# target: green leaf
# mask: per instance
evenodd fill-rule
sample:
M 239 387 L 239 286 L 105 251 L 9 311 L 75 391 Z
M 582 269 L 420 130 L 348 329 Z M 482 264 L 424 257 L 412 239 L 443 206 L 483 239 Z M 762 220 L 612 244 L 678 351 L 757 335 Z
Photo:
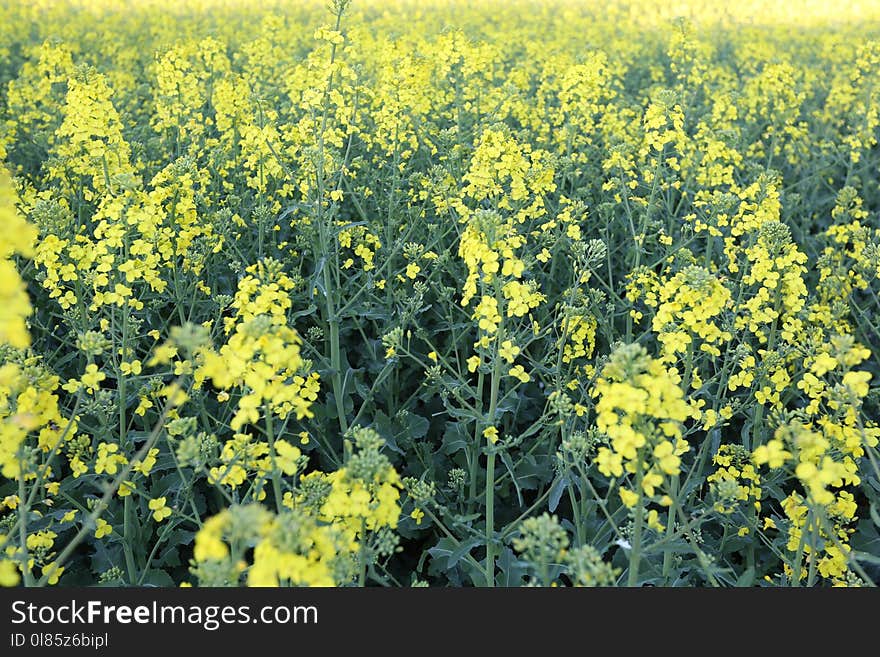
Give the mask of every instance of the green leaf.
M 174 587 L 175 583 L 168 573 L 162 570 L 150 569 L 143 581 L 143 585 L 150 587 Z
M 508 452 L 504 451 L 500 451 L 499 454 L 501 460 L 509 473 L 516 490 L 518 501 L 520 507 L 524 506 L 524 504 L 520 486 L 519 485 L 512 461 Z
M 465 429 L 461 423 L 456 423 L 450 422 L 446 424 L 446 429 L 443 436 L 443 454 L 451 455 L 457 452 L 466 450 L 470 444 L 473 438 Z
M 406 417 L 406 428 L 407 436 L 410 440 L 415 439 L 419 439 L 425 437 L 427 434 L 430 422 L 427 419 L 414 413 L 409 413 Z
M 569 474 L 557 477 L 554 481 L 549 495 L 548 506 L 550 512 L 554 512 L 558 506 L 563 493 L 570 482 Z
M 447 562 L 447 566 L 451 568 L 456 566 L 460 560 L 470 553 L 474 548 L 482 544 L 482 539 L 474 537 L 463 542 L 450 553 Z
M 871 518 L 877 527 L 880 528 L 880 514 L 878 514 L 875 503 L 871 503 L 870 508 L 870 514 Z
M 754 584 L 755 580 L 755 568 L 751 566 L 740 575 L 736 582 L 736 587 L 750 587 Z

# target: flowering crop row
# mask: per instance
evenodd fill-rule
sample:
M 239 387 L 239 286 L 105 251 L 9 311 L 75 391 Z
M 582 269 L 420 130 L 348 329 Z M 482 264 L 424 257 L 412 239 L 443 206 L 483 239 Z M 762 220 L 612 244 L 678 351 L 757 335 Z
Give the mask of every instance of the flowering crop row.
M 725 3 L 534 0 L 482 3 L 437 0 L 230 1 L 13 0 L 0 8 L 0 469 L 0 585 L 520 585 L 847 586 L 880 582 L 880 177 L 880 11 L 873 2 L 854 0 L 843 9 L 808 0 Z

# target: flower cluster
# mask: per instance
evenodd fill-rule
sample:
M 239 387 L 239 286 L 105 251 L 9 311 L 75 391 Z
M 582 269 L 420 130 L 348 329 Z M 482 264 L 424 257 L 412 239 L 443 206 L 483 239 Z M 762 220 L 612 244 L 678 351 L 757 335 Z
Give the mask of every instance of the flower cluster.
M 196 381 L 210 379 L 215 387 L 225 392 L 234 387 L 243 387 L 243 393 L 238 401 L 237 411 L 229 425 L 236 432 L 244 425 L 258 422 L 265 408 L 283 418 L 292 413 L 299 419 L 311 416 L 310 404 L 318 397 L 319 378 L 316 372 L 307 373 L 307 363 L 301 356 L 301 337 L 287 323 L 286 314 L 292 303 L 288 293 L 294 284 L 281 270 L 279 262 L 269 260 L 250 267 L 250 275 L 241 280 L 232 305 L 236 314 L 225 319 L 225 330 L 232 335 L 218 351 L 208 350 L 201 353 L 201 363 L 196 371 Z
M 852 0 L 842 7 L 805 0 L 746 0 L 736 3 L 592 0 L 509 0 L 503 3 L 393 0 L 146 2 L 133 9 L 118 0 L 10 0 L 0 11 L 0 584 L 441 585 L 846 585 L 876 583 L 876 483 L 880 475 L 878 328 L 880 324 L 880 202 L 873 174 L 880 165 L 880 7 L 870 0 Z
M 593 395 L 596 399 L 596 426 L 610 438 L 610 447 L 600 447 L 596 459 L 598 470 L 607 476 L 619 478 L 626 474 L 634 476 L 634 488 L 621 487 L 620 496 L 626 506 L 633 507 L 644 498 L 653 498 L 659 491 L 663 491 L 669 477 L 677 477 L 681 466 L 681 456 L 690 448 L 682 436 L 682 423 L 693 414 L 675 377 L 658 359 L 654 359 L 640 345 L 622 345 L 615 350 L 600 374 L 593 389 Z
M 396 528 L 400 514 L 399 493 L 401 482 L 395 469 L 381 452 L 384 442 L 372 429 L 357 428 L 352 431 L 354 450 L 343 468 L 328 474 L 316 470 L 301 477 L 285 495 L 277 514 L 260 505 L 231 506 L 208 519 L 196 535 L 192 571 L 201 585 L 235 585 L 242 581 L 251 586 L 328 586 L 349 584 L 359 571 L 365 571 L 369 560 L 392 551 L 396 543 L 390 532 Z M 299 450 L 283 440 L 274 443 L 278 462 L 286 475 L 296 475 Z

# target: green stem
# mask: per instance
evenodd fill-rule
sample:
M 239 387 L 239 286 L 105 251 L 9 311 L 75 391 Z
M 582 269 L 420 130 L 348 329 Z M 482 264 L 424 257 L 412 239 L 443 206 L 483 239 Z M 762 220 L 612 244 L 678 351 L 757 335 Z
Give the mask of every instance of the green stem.
M 27 544 L 27 519 L 29 507 L 26 501 L 27 497 L 25 493 L 25 466 L 24 459 L 20 458 L 20 471 L 18 475 L 19 504 L 18 505 L 20 517 L 19 528 L 19 537 L 21 557 L 21 565 L 25 587 L 30 587 L 34 586 L 33 576 L 29 565 L 30 559 Z
M 792 574 L 790 578 L 790 586 L 796 587 L 800 587 L 800 583 L 804 556 L 806 543 L 806 532 L 802 530 L 801 533 L 796 552 L 796 561 L 792 569 Z M 809 521 L 809 514 L 807 519 Z
M 745 437 L 747 441 L 754 438 L 751 443 L 745 445 L 746 449 L 752 450 L 763 443 L 764 433 L 763 421 L 764 405 L 756 402 L 755 412 L 754 410 L 751 432 L 747 433 Z M 767 344 L 767 353 L 770 354 L 775 348 L 777 333 L 777 325 L 780 320 L 780 309 L 781 303 L 778 299 L 776 305 L 777 318 L 772 322 Z
M 818 523 L 815 515 L 815 511 L 811 508 L 808 518 L 811 524 L 811 548 L 807 584 L 808 587 L 814 587 L 816 580 L 816 576 L 819 538 L 818 531 Z
M 574 516 L 575 535 L 577 544 L 579 546 L 583 545 L 585 541 L 583 523 L 583 517 L 581 512 L 581 506 L 578 502 L 574 490 L 574 485 L 570 483 L 567 487 L 570 502 Z
M 321 255 L 325 258 L 323 269 L 327 319 L 330 331 L 329 339 L 331 366 L 331 380 L 340 429 L 343 434 L 347 433 L 348 425 L 344 410 L 343 388 L 341 376 L 341 358 L 339 336 L 339 321 L 330 273 L 330 240 L 334 239 L 334 253 L 336 242 L 332 234 L 332 218 L 325 218 L 324 205 L 325 180 L 324 171 L 324 150 L 329 110 L 330 95 L 334 79 L 333 66 L 336 59 L 337 46 L 334 42 L 331 46 L 330 59 L 330 74 L 324 92 L 322 112 L 317 148 L 316 173 L 317 196 L 316 203 L 321 240 Z M 335 18 L 335 30 L 339 31 L 345 6 L 339 5 Z
M 644 510 L 642 502 L 643 459 L 640 453 L 636 466 L 637 470 L 636 481 L 636 486 L 638 498 L 634 512 L 634 523 L 633 538 L 631 547 L 628 571 L 628 587 L 634 587 L 638 586 L 640 560 L 641 560 L 642 537 L 644 518 Z
M 486 519 L 485 537 L 486 541 L 486 578 L 487 586 L 491 588 L 495 585 L 494 517 L 495 460 L 496 456 L 495 446 L 487 441 L 487 463 L 485 489 Z M 490 385 L 490 403 L 488 414 L 487 426 L 494 427 L 496 416 L 501 375 L 500 368 L 501 359 L 498 350 L 498 345 L 503 341 L 503 320 L 495 339 L 495 346 L 493 356 L 493 368 Z
M 669 493 L 672 501 L 667 517 L 666 537 L 669 541 L 674 534 L 675 518 L 675 508 L 678 503 L 679 483 L 678 476 L 673 476 L 670 482 L 670 489 Z M 670 549 L 664 553 L 662 574 L 664 583 L 668 586 L 672 567 L 673 557 L 673 553 Z
M 123 515 L 123 549 L 129 583 L 133 584 L 138 581 L 138 571 L 133 549 L 133 543 L 136 539 L 135 522 L 133 515 L 132 499 L 129 495 L 124 498 Z M 125 445 L 127 436 L 126 405 L 127 399 L 127 377 L 121 372 L 121 366 L 117 364 L 117 374 L 119 401 L 119 444 L 121 448 Z M 120 360 L 125 360 L 127 356 L 128 322 L 128 316 L 127 309 L 122 309 L 122 339 Z
M 365 520 L 362 520 L 361 534 L 361 538 L 359 552 L 360 570 L 358 580 L 358 585 L 361 589 L 365 587 L 367 566 L 366 561 L 366 553 L 364 544 L 366 536 L 366 524 Z
M 139 581 L 138 572 L 132 546 L 132 542 L 134 538 L 133 521 L 133 511 L 131 494 L 124 497 L 123 518 L 123 547 L 129 584 L 133 584 Z
M 495 583 L 494 575 L 495 567 L 495 558 L 493 541 L 494 527 L 494 485 L 495 455 L 494 448 L 490 447 L 490 451 L 487 458 L 486 481 L 486 579 L 488 588 L 494 587 Z
M 272 483 L 275 500 L 276 512 L 280 514 L 282 511 L 282 495 L 280 481 L 280 472 L 277 463 L 276 452 L 274 443 L 275 439 L 274 426 L 271 407 L 268 403 L 264 405 L 264 409 L 266 424 L 266 430 L 272 465 Z
M 474 431 L 473 448 L 469 450 L 469 480 L 470 486 L 468 508 L 468 513 L 473 513 L 477 498 L 478 481 L 477 480 L 477 473 L 479 462 L 481 440 L 479 423 L 477 423 Z M 480 364 L 476 393 L 476 406 L 480 414 L 482 413 L 483 401 L 483 392 L 485 375 Z

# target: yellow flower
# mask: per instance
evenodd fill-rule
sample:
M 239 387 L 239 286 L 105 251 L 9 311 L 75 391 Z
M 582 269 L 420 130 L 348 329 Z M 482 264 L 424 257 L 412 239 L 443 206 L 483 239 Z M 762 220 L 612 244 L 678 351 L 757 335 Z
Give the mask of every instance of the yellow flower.
M 156 522 L 160 522 L 171 515 L 171 509 L 166 506 L 166 497 L 162 497 L 152 499 L 148 502 L 148 506 L 151 511 L 153 511 L 153 517 Z
M 0 224 L 4 225 L 0 238 L 0 345 L 9 344 L 18 348 L 26 348 L 30 343 L 30 336 L 27 329 L 26 318 L 30 316 L 32 311 L 25 284 L 21 278 L 14 264 L 9 258 L 15 253 L 27 256 L 33 255 L 33 245 L 37 236 L 36 229 L 27 223 L 16 208 L 16 194 L 9 176 L 4 167 L 0 166 Z M 0 145 L 0 156 L 3 155 L 4 146 Z
M 478 320 L 478 325 L 481 330 L 489 334 L 495 333 L 502 319 L 498 311 L 498 301 L 493 297 L 484 295 L 475 309 L 473 317 Z
M 150 408 L 153 408 L 154 404 L 150 400 L 145 397 L 139 399 L 139 404 L 135 410 L 135 414 L 141 417 L 143 417 Z
M 517 365 L 512 368 L 508 371 L 509 376 L 516 378 L 522 383 L 528 383 L 531 379 L 530 375 L 527 373 L 521 365 Z
M 648 513 L 646 518 L 646 522 L 647 526 L 653 529 L 659 533 L 665 531 L 665 526 L 660 522 L 659 518 L 659 514 L 657 510 L 651 509 Z
M 599 471 L 606 476 L 619 477 L 623 475 L 623 465 L 622 456 L 618 453 L 606 447 L 600 447 L 596 461 Z
M 638 493 L 628 489 L 620 487 L 619 494 L 622 501 L 626 507 L 631 508 L 635 506 L 638 503 L 639 497 Z
M 511 340 L 504 340 L 501 344 L 499 350 L 499 356 L 509 363 L 513 363 L 516 357 L 520 352 L 520 348 L 514 344 Z
M 843 377 L 842 382 L 844 386 L 850 390 L 856 397 L 863 398 L 867 396 L 869 391 L 869 387 L 868 383 L 872 376 L 870 372 L 864 371 L 849 371 Z
M 92 394 L 98 390 L 100 386 L 100 383 L 106 379 L 106 375 L 102 372 L 100 372 L 98 366 L 94 364 L 90 364 L 86 366 L 86 371 L 79 380 L 90 394 Z
M 58 566 L 55 561 L 54 561 L 43 566 L 43 575 L 47 577 L 47 583 L 51 586 L 57 584 L 65 569 L 65 566 Z
M 836 359 L 824 352 L 817 354 L 810 366 L 810 372 L 819 377 L 824 376 L 829 371 L 837 367 L 838 363 Z
M 792 459 L 792 454 L 784 449 L 783 443 L 780 440 L 774 439 L 769 441 L 766 445 L 762 445 L 756 448 L 753 453 L 754 462 L 758 465 L 768 464 L 770 468 L 779 468 L 783 466 L 787 460 Z
M 159 448 L 151 448 L 143 460 L 143 462 L 135 462 L 133 465 L 132 470 L 141 474 L 145 477 L 149 475 L 152 469 L 155 465 L 157 461 L 157 456 L 159 453 Z
M 490 443 L 495 444 L 498 440 L 498 432 L 497 427 L 491 426 L 485 428 L 482 433 L 483 436 L 488 439 Z
M 680 464 L 680 458 L 674 452 L 674 446 L 670 441 L 664 440 L 654 448 L 653 453 L 657 463 L 662 471 L 666 474 L 672 475 L 678 473 Z
M 0 587 L 13 587 L 18 585 L 20 581 L 20 577 L 18 567 L 14 561 L 0 557 Z
M 106 521 L 102 518 L 98 518 L 96 522 L 96 528 L 94 536 L 99 539 L 111 534 L 113 530 L 112 526 Z
M 95 473 L 100 474 L 105 473 L 109 475 L 115 475 L 120 467 L 127 463 L 127 459 L 122 455 L 118 453 L 119 449 L 118 445 L 114 443 L 107 443 L 101 442 L 98 447 L 98 455 L 95 464 Z
M 292 475 L 296 473 L 298 469 L 298 461 L 301 456 L 301 451 L 296 447 L 284 440 L 279 439 L 275 441 L 276 458 L 276 462 L 283 473 L 287 475 Z
M 229 554 L 229 550 L 222 537 L 228 518 L 228 512 L 223 512 L 219 514 L 208 518 L 195 536 L 194 549 L 194 558 L 199 562 L 225 559 Z
M 134 375 L 136 376 L 141 374 L 142 370 L 142 364 L 140 360 L 135 360 L 131 362 L 124 362 L 120 363 L 120 370 L 122 374 L 127 376 Z

